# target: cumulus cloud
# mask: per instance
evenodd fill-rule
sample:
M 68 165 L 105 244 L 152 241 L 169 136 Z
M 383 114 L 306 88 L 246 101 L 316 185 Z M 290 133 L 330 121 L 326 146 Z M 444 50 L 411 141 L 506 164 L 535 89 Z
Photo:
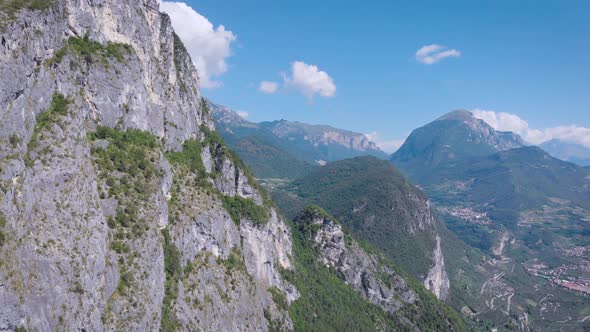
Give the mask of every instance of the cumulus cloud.
M 522 136 L 525 141 L 534 144 L 539 144 L 553 139 L 557 139 L 568 142 L 575 143 L 590 147 L 590 128 L 587 128 L 574 125 L 566 125 L 540 129 L 530 128 L 528 122 L 513 114 L 502 112 L 497 112 L 477 109 L 471 110 L 475 117 L 483 120 L 496 130 L 503 131 L 512 131 Z
M 382 150 L 388 153 L 392 153 L 398 150 L 400 146 L 404 143 L 405 139 L 391 140 L 383 140 L 376 131 L 375 131 L 368 133 L 364 134 L 367 138 L 368 140 L 373 142 Z
M 259 91 L 260 91 L 267 94 L 271 94 L 275 93 L 278 89 L 278 85 L 276 82 L 270 81 L 262 81 L 259 86 Z
M 238 110 L 237 112 L 236 110 L 236 114 L 243 118 L 245 118 L 249 116 L 249 113 L 245 111 Z
M 420 62 L 426 64 L 430 65 L 436 63 L 445 58 L 450 57 L 459 57 L 461 54 L 461 52 L 455 49 L 449 49 L 445 46 L 434 44 L 426 45 L 421 47 L 415 54 L 416 59 Z
M 504 112 L 497 112 L 484 110 L 475 108 L 472 112 L 476 118 L 482 119 L 496 130 L 507 131 L 511 131 L 517 133 L 521 133 L 525 132 L 528 128 L 528 123 L 516 115 Z
M 318 94 L 323 97 L 333 97 L 336 92 L 336 87 L 331 77 L 324 71 L 319 70 L 318 66 L 307 64 L 301 61 L 294 61 L 292 65 L 290 76 L 284 76 L 285 82 L 286 85 L 295 88 L 310 99 L 316 94 Z
M 160 1 L 160 8 L 170 16 L 173 28 L 185 45 L 199 74 L 201 86 L 207 88 L 212 88 L 220 86 L 220 82 L 215 80 L 215 78 L 226 72 L 228 68 L 226 60 L 231 54 L 231 44 L 236 40 L 236 36 L 222 25 L 220 25 L 216 28 L 207 18 L 198 13 L 184 2 L 174 2 Z

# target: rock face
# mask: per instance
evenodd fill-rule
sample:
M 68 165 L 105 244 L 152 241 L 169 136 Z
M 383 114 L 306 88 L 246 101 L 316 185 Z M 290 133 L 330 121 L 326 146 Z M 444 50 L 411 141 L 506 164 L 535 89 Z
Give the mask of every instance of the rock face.
M 189 330 L 268 330 L 270 326 L 287 329 L 292 325 L 287 312 L 275 305 L 269 289 L 275 287 L 293 301 L 298 292 L 282 280 L 277 268 L 289 269 L 291 246 L 289 230 L 224 144 L 215 139 L 213 121 L 201 102 L 198 75 L 180 40 L 174 34 L 168 16 L 159 12 L 157 0 L 111 0 L 91 1 L 55 0 L 38 7 L 19 1 L 12 13 L 0 12 L 0 220 L 0 330 L 13 330 L 19 327 L 39 331 L 62 330 L 96 331 L 107 330 L 147 331 L 176 329 Z M 240 202 L 265 217 L 261 221 L 240 210 L 231 202 Z
M 503 132 L 494 130 L 492 127 L 483 120 L 474 117 L 473 113 L 465 110 L 455 110 L 440 117 L 435 121 L 443 121 L 447 120 L 460 122 L 466 126 L 474 133 L 474 137 L 471 139 L 475 142 L 483 142 L 494 147 L 497 151 L 501 151 L 521 147 L 525 145 L 523 139 L 517 134 L 510 132 Z
M 312 125 L 299 122 L 294 122 L 283 120 L 267 122 L 260 123 L 260 125 L 270 130 L 278 137 L 292 141 L 300 141 L 316 147 L 334 145 L 359 152 L 367 152 L 372 155 L 381 156 L 384 154 L 373 141 L 369 141 L 365 135 L 324 125 Z M 342 158 L 327 159 L 327 161 L 337 160 Z
M 424 281 L 425 287 L 435 294 L 436 298 L 445 299 L 448 295 L 450 286 L 450 282 L 447 275 L 444 259 L 441 247 L 441 241 L 440 236 L 436 235 L 436 246 L 433 252 L 433 259 L 435 264 L 428 272 L 428 274 Z
M 320 254 L 318 258 L 324 265 L 335 269 L 345 282 L 359 292 L 371 302 L 380 306 L 387 311 L 393 313 L 405 305 L 414 303 L 419 297 L 393 269 L 383 264 L 378 256 L 368 254 L 354 240 L 345 241 L 345 237 L 340 224 L 321 213 L 312 209 L 307 209 L 310 211 L 308 223 L 315 226 L 317 230 L 313 236 L 313 242 L 319 250 Z

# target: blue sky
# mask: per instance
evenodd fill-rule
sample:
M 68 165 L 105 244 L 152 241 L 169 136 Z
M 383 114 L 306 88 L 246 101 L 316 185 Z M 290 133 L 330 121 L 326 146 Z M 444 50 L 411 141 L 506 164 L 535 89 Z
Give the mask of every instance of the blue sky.
M 590 128 L 590 1 L 444 1 L 397 1 L 344 2 L 340 1 L 239 1 L 193 0 L 184 2 L 212 23 L 215 29 L 222 24 L 232 35 L 228 42 L 229 52 L 213 55 L 223 57 L 224 67 L 211 75 L 217 86 L 203 89 L 203 94 L 218 103 L 247 112 L 251 121 L 285 119 L 320 124 L 326 124 L 363 133 L 377 132 L 380 142 L 404 138 L 412 130 L 453 109 L 479 109 L 507 113 L 525 121 L 530 131 L 572 125 L 585 129 Z M 296 60 L 316 67 L 331 77 L 336 90 L 332 96 L 304 95 L 296 84 L 284 84 L 283 76 L 292 77 L 292 64 Z M 447 57 L 431 65 L 418 61 L 415 54 L 421 47 L 432 44 L 442 45 L 459 52 L 461 56 Z M 267 95 L 258 90 L 261 80 L 278 82 L 278 91 Z M 513 124 L 499 121 L 498 129 L 511 129 Z M 589 131 L 583 130 L 578 134 L 588 136 Z M 191 22 L 185 22 L 187 28 L 192 30 Z

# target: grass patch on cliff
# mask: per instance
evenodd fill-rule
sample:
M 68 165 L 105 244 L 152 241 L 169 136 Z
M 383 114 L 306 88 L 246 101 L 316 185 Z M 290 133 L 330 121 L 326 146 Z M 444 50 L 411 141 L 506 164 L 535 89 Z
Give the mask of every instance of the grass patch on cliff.
M 49 109 L 39 114 L 36 119 L 36 124 L 31 138 L 27 145 L 28 149 L 24 159 L 27 166 L 32 167 L 33 161 L 30 157 L 30 152 L 38 147 L 40 137 L 42 133 L 50 129 L 51 125 L 55 123 L 60 124 L 60 119 L 63 117 L 68 115 L 68 105 L 72 102 L 59 92 L 53 92 L 52 99 Z
M 183 149 L 177 152 L 173 151 L 167 152 L 166 155 L 167 159 L 173 164 L 182 165 L 188 168 L 191 172 L 195 174 L 199 180 L 200 184 L 206 185 L 207 173 L 205 167 L 201 158 L 202 147 L 202 143 L 196 140 L 188 140 L 183 143 Z
M 234 197 L 223 195 L 222 198 L 223 206 L 229 213 L 232 220 L 237 224 L 239 224 L 241 219 L 246 219 L 258 224 L 262 224 L 267 222 L 269 218 L 268 212 L 265 207 L 257 205 L 252 199 L 235 196 Z
M 25 9 L 28 10 L 40 10 L 40 11 L 49 9 L 53 4 L 54 0 L 0 0 L 0 12 L 4 12 L 9 20 L 6 21 L 11 21 L 15 19 L 18 12 Z M 0 27 L 4 28 L 4 27 L 7 22 L 3 20 L 0 24 Z
M 0 212 L 0 247 L 2 247 L 6 241 L 6 236 L 3 231 L 3 229 L 5 226 L 7 222 L 7 220 L 3 212 L 1 210 Z
M 240 249 L 234 247 L 226 259 L 224 259 L 220 256 L 217 260 L 218 264 L 225 267 L 226 271 L 226 275 L 231 276 L 233 271 L 241 271 L 246 273 L 246 268 L 242 253 Z
M 90 141 L 105 140 L 110 144 L 105 148 L 93 148 L 92 153 L 96 163 L 101 171 L 100 176 L 104 179 L 107 186 L 109 195 L 119 199 L 127 198 L 131 195 L 137 195 L 141 198 L 146 198 L 154 190 L 152 181 L 161 175 L 161 171 L 156 164 L 158 157 L 155 150 L 158 146 L 158 142 L 154 136 L 146 132 L 134 130 L 121 131 L 103 126 L 97 128 L 96 132 L 89 134 Z M 132 207 L 128 207 L 123 210 L 131 217 L 135 217 L 130 212 L 137 210 Z
M 119 62 L 124 62 L 125 56 L 133 52 L 133 48 L 129 44 L 108 42 L 104 44 L 91 40 L 88 35 L 81 37 L 70 37 L 65 46 L 58 50 L 51 59 L 47 60 L 46 64 L 50 66 L 61 63 L 64 57 L 70 50 L 86 62 L 91 63 L 97 60 L 104 65 L 108 64 L 107 60 L 110 58 L 115 59 Z
M 280 310 L 288 310 L 288 303 L 285 294 L 280 289 L 275 286 L 268 288 L 269 293 L 270 292 L 274 302 Z
M 173 303 L 176 299 L 178 295 L 178 283 L 182 276 L 183 271 L 181 265 L 180 259 L 181 261 L 180 253 L 174 244 L 167 229 L 163 229 L 162 233 L 164 241 L 163 246 L 164 255 L 165 273 L 166 277 L 165 284 L 165 292 L 162 307 L 162 314 L 160 331 L 174 331 L 180 329 L 180 323 L 175 319 L 173 311 Z

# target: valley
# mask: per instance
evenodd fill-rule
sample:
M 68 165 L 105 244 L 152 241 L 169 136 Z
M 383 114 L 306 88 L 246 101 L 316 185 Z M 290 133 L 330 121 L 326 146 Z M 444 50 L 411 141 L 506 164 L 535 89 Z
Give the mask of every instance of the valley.
M 489 82 L 476 84 L 474 66 L 438 67 L 441 60 L 482 61 L 485 45 L 465 41 L 461 50 L 433 43 L 421 46 L 412 57 L 397 52 L 414 36 L 401 26 L 422 20 L 403 11 L 426 12 L 411 3 L 391 11 L 387 2 L 350 8 L 351 13 L 335 12 L 346 4 L 223 4 L 217 2 L 146 0 L 0 0 L 0 331 L 413 331 L 520 331 L 590 331 L 590 129 L 574 124 L 538 129 L 542 119 L 523 120 L 515 114 L 478 109 L 458 109 L 439 115 L 452 104 L 488 101 L 483 92 L 494 91 L 493 100 L 518 109 L 544 101 L 540 114 L 555 106 L 508 73 L 526 71 L 526 66 L 513 64 L 483 75 Z M 405 34 L 390 52 L 374 52 L 370 42 L 392 37 L 394 30 Z M 543 24 L 521 35 L 564 37 L 564 30 Z M 544 75 L 550 68 L 539 60 L 547 53 L 538 51 L 525 63 Z M 440 27 L 465 21 L 464 12 L 452 7 Z M 495 35 L 472 23 L 474 35 L 490 34 L 490 44 L 519 34 Z M 544 15 L 524 10 L 524 17 L 511 17 L 520 27 Z M 522 99 L 504 100 L 516 81 L 522 85 Z M 569 113 L 563 94 L 553 120 Z M 232 27 L 210 22 L 232 17 Z M 480 20 L 495 31 L 505 26 Z M 352 19 L 372 33 L 363 35 Z M 381 30 L 394 23 L 400 24 L 383 35 Z M 495 75 L 501 75 L 501 88 L 494 86 Z M 272 28 L 257 28 L 252 18 Z M 329 19 L 342 19 L 341 25 L 329 25 Z M 420 26 L 431 31 L 434 20 Z M 322 66 L 302 61 L 321 59 Z

